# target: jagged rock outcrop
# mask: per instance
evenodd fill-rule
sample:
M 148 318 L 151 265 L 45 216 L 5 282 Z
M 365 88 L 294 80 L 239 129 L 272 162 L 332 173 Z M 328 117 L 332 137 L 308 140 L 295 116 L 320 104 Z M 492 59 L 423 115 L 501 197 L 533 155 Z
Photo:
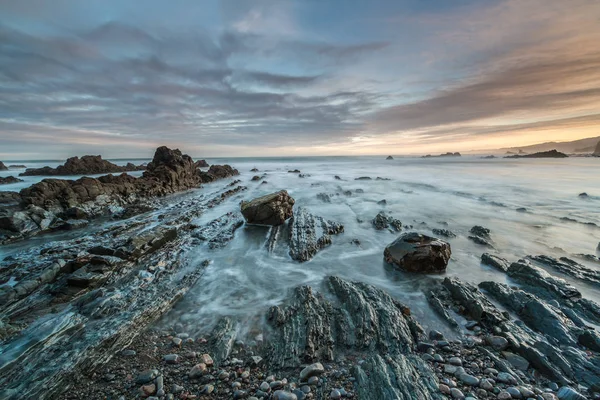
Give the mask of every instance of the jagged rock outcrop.
M 202 159 L 203 160 L 198 160 L 195 162 L 195 166 L 198 168 L 204 168 L 209 167 L 209 165 L 206 161 Z
M 393 160 L 394 158 L 390 155 L 385 159 L 388 160 Z
M 15 177 L 13 176 L 9 176 L 5 177 L 0 177 L 0 185 L 3 184 L 11 184 L 21 182 L 23 182 L 23 180 Z
M 0 161 L 0 171 L 4 171 L 8 170 L 8 169 L 2 161 Z
M 581 293 L 573 286 L 563 279 L 554 277 L 542 269 L 533 265 L 526 260 L 519 260 L 519 261 L 511 264 L 506 273 L 512 278 L 517 280 L 538 290 L 546 290 L 561 298 L 568 299 L 577 298 L 581 297 Z
M 566 257 L 562 257 L 558 259 L 549 256 L 542 255 L 538 256 L 528 256 L 529 259 L 541 264 L 552 268 L 562 273 L 598 286 L 600 286 L 600 271 L 598 270 L 586 267 L 577 262 Z
M 458 152 L 448 152 L 446 153 L 445 153 L 435 156 L 429 154 L 422 157 L 423 158 L 429 158 L 448 157 L 461 157 L 461 154 Z
M 477 244 L 489 247 L 493 247 L 491 242 L 490 231 L 489 229 L 481 226 L 473 226 L 470 230 L 471 235 L 468 236 L 468 238 Z
M 324 219 L 323 217 L 313 215 L 307 209 L 300 207 L 295 213 L 290 221 L 290 234 L 289 238 L 290 244 L 290 249 L 289 253 L 292 259 L 302 262 L 310 260 L 320 250 L 332 244 L 331 235 L 336 235 L 344 231 L 344 227 L 339 223 Z
M 162 146 L 156 150 L 153 160 L 149 163 L 141 177 L 137 178 L 123 173 L 119 175 L 105 175 L 97 178 L 85 177 L 76 180 L 46 179 L 22 190 L 20 194 L 21 210 L 14 210 L 3 216 L 5 226 L 13 226 L 9 230 L 15 233 L 3 239 L 0 231 L 0 242 L 19 239 L 55 227 L 62 228 L 66 226 L 81 226 L 63 223 L 69 218 L 68 211 L 75 207 L 80 209 L 91 218 L 108 213 L 121 216 L 131 214 L 123 211 L 135 204 L 148 199 L 198 187 L 203 183 L 238 174 L 237 170 L 230 167 L 213 165 L 207 173 L 200 173 L 191 158 L 179 151 Z M 29 206 L 41 208 L 53 214 L 53 221 L 48 224 L 40 225 L 30 211 Z M 13 229 L 21 225 L 23 230 Z M 13 222 L 5 220 L 13 218 Z
M 333 301 L 328 300 L 322 295 L 305 286 L 297 288 L 285 305 L 273 307 L 269 311 L 267 320 L 272 329 L 272 334 L 268 343 L 268 359 L 272 366 L 280 369 L 294 367 L 307 363 L 331 361 L 348 353 L 364 357 L 365 361 L 351 370 L 356 380 L 356 391 L 360 399 L 441 399 L 433 372 L 414 352 L 423 331 L 410 315 L 410 310 L 383 291 L 365 283 L 347 281 L 338 277 L 327 277 L 325 284 L 328 294 L 334 297 Z
M 404 271 L 420 273 L 437 273 L 445 271 L 451 255 L 451 249 L 450 244 L 439 239 L 420 234 L 415 232 L 411 232 L 401 236 L 385 248 L 384 253 L 385 261 Z
M 4 206 L 13 205 L 17 205 L 20 201 L 20 196 L 18 192 L 6 191 L 0 191 L 0 205 Z
M 241 211 L 247 223 L 261 225 L 272 225 L 274 226 L 282 224 L 293 215 L 293 207 L 295 200 L 284 190 L 273 193 L 248 201 L 241 202 Z
M 20 174 L 20 176 L 51 176 L 74 175 L 91 175 L 96 174 L 119 173 L 129 171 L 138 171 L 146 169 L 141 165 L 139 166 L 129 163 L 125 166 L 119 166 L 106 160 L 103 160 L 101 156 L 86 155 L 81 157 L 72 157 L 67 160 L 64 165 L 53 168 L 47 166 L 40 168 L 31 168 Z
M 402 222 L 399 220 L 387 215 L 384 211 L 380 211 L 372 221 L 372 223 L 376 230 L 380 230 L 389 229 L 390 231 L 397 232 L 401 231 L 402 227 Z
M 510 158 L 514 159 L 523 158 L 568 158 L 569 156 L 556 150 L 551 150 L 549 151 L 539 152 L 531 154 L 523 154 L 525 155 L 520 154 L 508 156 L 503 157 L 505 158 Z

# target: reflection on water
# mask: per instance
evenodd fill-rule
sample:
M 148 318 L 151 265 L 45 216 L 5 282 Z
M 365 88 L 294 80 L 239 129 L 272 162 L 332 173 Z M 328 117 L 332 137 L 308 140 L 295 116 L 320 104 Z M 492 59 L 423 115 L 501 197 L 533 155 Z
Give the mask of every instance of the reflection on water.
M 236 239 L 222 251 L 211 251 L 202 243 L 193 250 L 193 257 L 213 260 L 204 277 L 167 318 L 167 324 L 176 320 L 190 326 L 188 330 L 202 332 L 212 327 L 220 316 L 227 315 L 249 322 L 268 307 L 279 304 L 292 287 L 307 284 L 319 289 L 325 275 L 334 275 L 370 283 L 383 288 L 410 307 L 417 318 L 427 326 L 441 327 L 425 301 L 423 293 L 433 280 L 443 277 L 405 274 L 392 269 L 383 262 L 383 248 L 395 239 L 396 234 L 374 231 L 370 221 L 378 212 L 384 210 L 415 230 L 429 234 L 433 228 L 448 228 L 459 236 L 451 240 L 453 255 L 445 276 L 454 276 L 475 283 L 485 280 L 508 281 L 505 275 L 480 264 L 480 255 L 488 250 L 512 261 L 530 254 L 573 257 L 577 254 L 595 254 L 600 237 L 600 227 L 585 224 L 600 224 L 600 177 L 597 159 L 531 160 L 484 160 L 468 157 L 460 159 L 396 159 L 391 161 L 372 157 L 336 157 L 328 158 L 208 160 L 213 163 L 230 163 L 240 170 L 242 180 L 250 189 L 243 195 L 248 199 L 285 188 L 296 200 L 296 204 L 304 206 L 314 213 L 344 224 L 346 232 L 333 238 L 333 245 L 319 253 L 311 262 L 301 264 L 291 261 L 282 242 L 270 255 L 265 248 L 268 227 L 242 227 L 236 234 Z M 476 224 L 491 228 L 495 251 L 482 247 L 467 239 L 469 229 Z M 198 222 L 202 223 L 239 208 L 235 199 L 202 216 Z M 600 290 L 570 279 L 590 299 L 600 302 Z M 250 181 L 253 166 L 266 174 L 267 185 Z M 331 194 L 331 203 L 324 203 L 315 196 L 322 192 Z M 286 171 L 296 168 L 311 176 L 304 178 Z M 372 181 L 354 181 L 359 176 L 371 176 Z M 577 196 L 582 191 L 590 194 L 586 200 Z M 600 266 L 578 259 L 592 269 Z M 360 240 L 360 247 L 350 242 L 354 239 Z M 376 204 L 385 198 L 387 205 Z M 364 189 L 364 194 L 356 193 L 356 189 Z M 561 220 L 565 216 L 577 222 Z M 375 180 L 376 176 L 392 180 Z M 352 190 L 351 197 L 342 192 Z M 343 180 L 334 180 L 338 174 Z

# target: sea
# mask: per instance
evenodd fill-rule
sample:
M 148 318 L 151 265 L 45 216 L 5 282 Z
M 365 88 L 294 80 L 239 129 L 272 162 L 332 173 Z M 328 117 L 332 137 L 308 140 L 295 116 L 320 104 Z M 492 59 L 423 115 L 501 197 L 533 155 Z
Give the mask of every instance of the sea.
M 181 323 L 200 334 L 211 329 L 221 317 L 229 317 L 238 321 L 241 333 L 249 332 L 268 308 L 282 303 L 291 290 L 300 285 L 310 285 L 317 291 L 323 291 L 324 277 L 335 275 L 351 280 L 369 283 L 385 290 L 407 306 L 426 329 L 438 329 L 452 336 L 428 305 L 424 294 L 436 281 L 448 276 L 474 283 L 490 280 L 516 285 L 503 273 L 481 263 L 481 253 L 490 252 L 513 262 L 530 255 L 545 255 L 571 258 L 590 268 L 600 269 L 600 264 L 580 255 L 600 256 L 600 158 L 532 159 L 484 159 L 474 156 L 430 158 L 398 157 L 388 161 L 383 157 L 353 157 L 223 158 L 207 158 L 208 164 L 229 164 L 241 171 L 239 178 L 248 189 L 242 196 L 245 200 L 284 189 L 296 200 L 296 207 L 305 207 L 312 213 L 343 224 L 345 232 L 332 238 L 333 243 L 308 262 L 301 264 L 291 259 L 283 246 L 270 254 L 265 247 L 269 227 L 245 226 L 237 230 L 235 239 L 224 249 L 211 250 L 204 245 L 189 249 L 189 260 L 212 259 L 203 277 L 163 320 L 161 324 Z M 452 257 L 445 273 L 440 275 L 419 275 L 400 272 L 385 263 L 383 257 L 384 248 L 404 232 L 414 231 L 430 235 L 435 228 L 448 229 L 458 236 L 450 239 Z M 404 228 L 402 233 L 375 230 L 371 221 L 381 211 L 402 221 Z M 230 211 L 239 212 L 239 199 L 235 196 L 200 216 L 196 223 L 205 223 Z M 585 297 L 600 303 L 600 288 L 550 270 L 553 275 L 566 279 L 581 291 Z M 490 229 L 493 248 L 481 246 L 468 239 L 470 229 L 476 224 Z M 46 177 L 22 177 L 25 182 L 0 186 L 0 190 L 18 191 Z M 4 164 L 23 164 L 31 168 L 60 165 L 62 160 L 50 161 L 11 161 Z M 188 195 L 193 196 L 214 190 L 222 181 L 190 191 Z M 61 239 L 51 234 L 37 237 L 32 243 Z M 0 172 L 0 176 L 17 175 L 24 168 Z M 121 165 L 151 160 L 112 160 Z M 317 197 L 320 192 L 330 195 L 331 202 L 325 202 Z M 262 175 L 267 183 L 251 181 L 253 175 Z M 303 177 L 287 171 L 299 169 Z M 369 176 L 372 180 L 355 180 Z

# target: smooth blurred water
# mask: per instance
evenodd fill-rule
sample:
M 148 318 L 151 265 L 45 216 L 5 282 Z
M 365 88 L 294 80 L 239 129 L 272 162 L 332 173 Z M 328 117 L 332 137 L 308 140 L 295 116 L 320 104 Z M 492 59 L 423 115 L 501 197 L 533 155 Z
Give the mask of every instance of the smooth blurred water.
M 528 255 L 572 256 L 576 254 L 595 254 L 600 238 L 600 227 L 584 223 L 600 224 L 600 188 L 599 159 L 586 158 L 511 160 L 484 160 L 473 157 L 424 159 L 406 158 L 387 160 L 377 157 L 335 157 L 331 158 L 231 159 L 212 159 L 209 163 L 230 163 L 240 170 L 242 182 L 250 188 L 241 198 L 249 199 L 284 188 L 296 199 L 296 206 L 304 206 L 314 213 L 344 224 L 346 232 L 333 238 L 333 245 L 317 254 L 310 262 L 300 264 L 290 259 L 285 248 L 280 246 L 272 255 L 264 248 L 269 228 L 245 226 L 237 231 L 235 240 L 224 250 L 212 251 L 202 245 L 193 250 L 198 259 L 211 258 L 213 262 L 200 282 L 176 308 L 167 320 L 184 322 L 201 331 L 211 327 L 220 316 L 227 315 L 246 321 L 246 328 L 255 323 L 255 317 L 271 305 L 279 304 L 293 287 L 303 284 L 319 287 L 325 276 L 332 275 L 367 282 L 385 289 L 408 306 L 424 325 L 440 328 L 439 322 L 426 303 L 423 292 L 435 279 L 453 275 L 476 284 L 486 279 L 507 282 L 506 275 L 479 263 L 482 252 L 492 252 L 513 261 Z M 446 228 L 457 234 L 458 238 L 450 239 L 453 255 L 445 275 L 437 276 L 405 274 L 394 270 L 383 262 L 383 249 L 399 235 L 375 230 L 370 221 L 382 210 L 414 228 L 405 230 L 431 234 L 431 228 Z M 467 239 L 469 229 L 476 224 L 490 228 L 495 250 L 480 246 Z M 239 210 L 240 197 L 234 197 L 222 207 L 211 210 L 197 222 L 206 222 L 227 212 Z M 569 278 L 589 298 L 600 301 L 600 290 Z M 324 203 L 315 196 L 322 192 L 332 195 L 332 203 Z M 268 184 L 250 181 L 251 176 L 264 174 Z M 297 169 L 311 177 L 302 178 L 286 171 Z M 576 259 L 583 264 L 596 269 L 600 265 Z M 371 176 L 372 181 L 355 181 L 360 176 Z M 590 197 L 584 199 L 577 195 L 586 191 Z M 348 190 L 354 191 L 350 198 L 342 193 Z M 351 239 L 359 239 L 360 247 L 351 243 Z M 563 221 L 562 217 L 572 218 L 580 222 Z M 355 193 L 355 189 L 364 189 L 363 195 Z M 388 205 L 376 204 L 384 198 Z M 334 175 L 339 175 L 344 181 L 335 180 Z M 528 212 L 515 211 L 523 206 Z M 249 172 L 255 166 L 260 172 Z M 388 182 L 376 177 L 389 178 Z

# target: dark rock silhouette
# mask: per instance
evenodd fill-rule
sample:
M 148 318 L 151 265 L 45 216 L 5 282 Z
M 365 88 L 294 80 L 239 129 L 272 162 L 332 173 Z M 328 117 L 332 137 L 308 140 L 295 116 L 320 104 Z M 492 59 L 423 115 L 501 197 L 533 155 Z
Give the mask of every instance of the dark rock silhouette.
M 415 232 L 411 232 L 401 236 L 385 248 L 384 255 L 385 261 L 407 272 L 428 273 L 436 273 L 445 271 L 451 255 L 451 248 L 448 243 L 439 239 L 420 234 Z
M 565 154 L 557 151 L 558 150 L 550 150 L 552 151 L 540 152 L 531 154 L 519 155 L 514 155 L 503 157 L 506 158 L 511 158 L 515 159 L 522 158 L 566 158 L 569 156 Z
M 10 184 L 15 183 L 22 182 L 24 181 L 20 179 L 13 176 L 9 176 L 5 177 L 0 177 L 0 185 L 3 184 Z
M 0 160 L 0 171 L 8 170 L 8 169 Z
M 67 160 L 64 165 L 53 168 L 47 166 L 40 168 L 31 168 L 20 174 L 20 176 L 50 176 L 73 175 L 89 175 L 107 173 L 117 173 L 129 171 L 134 171 L 145 170 L 144 166 L 139 166 L 129 163 L 125 166 L 119 166 L 104 159 L 100 156 L 87 155 L 82 157 L 72 157 Z

